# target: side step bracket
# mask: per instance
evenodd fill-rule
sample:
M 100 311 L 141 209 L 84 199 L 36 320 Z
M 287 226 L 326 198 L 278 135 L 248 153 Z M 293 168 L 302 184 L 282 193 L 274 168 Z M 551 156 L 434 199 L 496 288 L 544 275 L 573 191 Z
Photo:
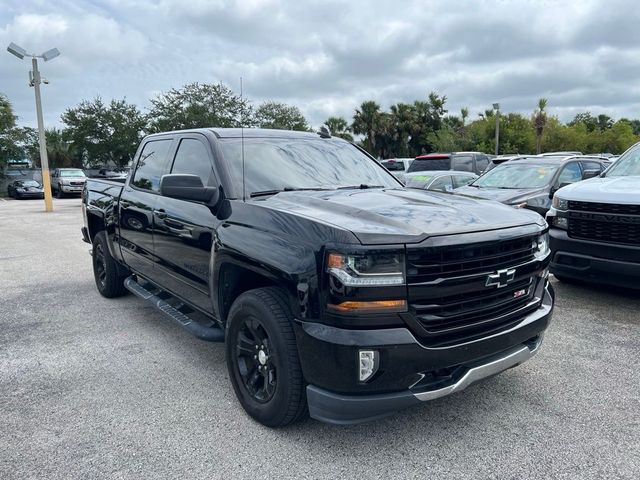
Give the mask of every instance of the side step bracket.
M 182 327 L 198 338 L 206 341 L 217 342 L 224 342 L 225 333 L 220 327 L 214 324 L 207 326 L 193 319 L 173 306 L 138 283 L 134 277 L 131 276 L 125 279 L 124 284 L 125 288 L 137 296 L 150 304 L 178 323 Z

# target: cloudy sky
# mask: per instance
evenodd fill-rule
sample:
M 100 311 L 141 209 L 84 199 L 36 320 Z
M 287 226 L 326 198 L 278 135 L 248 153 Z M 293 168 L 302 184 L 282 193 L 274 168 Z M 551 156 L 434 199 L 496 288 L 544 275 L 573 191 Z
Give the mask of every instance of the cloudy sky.
M 9 97 L 22 125 L 35 125 L 33 93 L 27 86 L 28 65 L 3 50 L 12 41 L 37 54 L 56 45 L 63 54 L 40 68 L 51 83 L 42 89 L 46 125 L 60 125 L 59 115 L 68 107 L 99 95 L 104 99 L 125 98 L 146 110 L 150 96 L 190 82 L 223 82 L 239 92 L 239 77 L 243 76 L 245 95 L 257 103 L 268 98 L 297 105 L 315 127 L 330 115 L 352 117 L 354 107 L 367 98 L 377 100 L 385 109 L 392 103 L 422 99 L 432 90 L 447 96 L 449 110 L 456 114 L 462 106 L 469 106 L 473 116 L 499 100 L 503 111 L 531 112 L 540 96 L 549 98 L 549 111 L 566 121 L 579 111 L 640 118 L 640 10 L 632 0 L 505 1 L 241 0 L 0 0 L 0 91 Z

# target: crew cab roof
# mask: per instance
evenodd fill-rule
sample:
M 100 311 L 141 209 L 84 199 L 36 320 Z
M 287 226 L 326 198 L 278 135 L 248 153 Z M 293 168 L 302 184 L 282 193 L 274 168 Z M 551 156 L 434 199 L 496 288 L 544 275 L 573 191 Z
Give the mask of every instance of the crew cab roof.
M 214 127 L 212 128 L 207 128 L 187 129 L 161 132 L 147 136 L 150 137 L 160 135 L 190 133 L 213 133 L 219 138 L 303 138 L 314 139 L 321 138 L 319 134 L 315 132 L 310 132 L 272 129 L 250 128 L 222 128 Z M 343 140 L 338 137 L 331 136 L 332 139 Z

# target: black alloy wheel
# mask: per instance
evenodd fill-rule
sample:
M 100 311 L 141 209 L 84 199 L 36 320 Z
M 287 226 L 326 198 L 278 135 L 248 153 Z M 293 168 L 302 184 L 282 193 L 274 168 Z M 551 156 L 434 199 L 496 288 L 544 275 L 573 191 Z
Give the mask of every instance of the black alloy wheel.
M 245 388 L 254 400 L 260 403 L 265 403 L 272 399 L 277 385 L 277 372 L 274 355 L 271 348 L 271 342 L 268 334 L 261 322 L 255 317 L 245 317 L 236 338 L 236 360 L 241 378 Z
M 106 286 L 106 269 L 107 269 L 103 245 L 99 242 L 94 249 L 95 260 L 96 274 L 96 279 L 104 290 Z

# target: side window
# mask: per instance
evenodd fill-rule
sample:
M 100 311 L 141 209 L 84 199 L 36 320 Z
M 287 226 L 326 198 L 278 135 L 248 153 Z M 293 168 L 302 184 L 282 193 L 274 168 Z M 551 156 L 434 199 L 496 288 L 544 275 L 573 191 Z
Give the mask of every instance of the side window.
M 189 174 L 196 175 L 200 177 L 204 185 L 208 185 L 212 171 L 212 164 L 210 156 L 205 144 L 199 140 L 186 138 L 181 140 L 173 162 L 171 173 L 182 174 Z
M 460 156 L 454 156 L 452 163 L 452 170 L 473 172 L 473 157 L 469 155 L 462 155 Z
M 166 161 L 168 152 L 172 143 L 171 139 L 158 140 L 152 141 L 145 144 L 138 160 L 132 183 L 137 188 L 158 192 L 161 176 L 165 173 L 164 168 Z
M 580 166 L 577 162 L 573 162 L 566 165 L 561 172 L 557 182 L 559 186 L 565 183 L 573 183 L 582 180 L 582 172 Z
M 453 188 L 450 176 L 446 175 L 438 178 L 433 181 L 429 187 L 428 190 L 440 191 L 445 192 L 452 192 Z
M 457 188 L 468 185 L 470 183 L 476 178 L 472 176 L 460 175 L 455 175 L 457 176 L 453 176 L 453 188 Z
M 602 171 L 606 168 L 600 164 L 600 163 L 592 161 L 581 161 L 583 170 L 591 170 Z
M 478 155 L 476 158 L 477 173 L 482 173 L 487 168 L 488 164 L 488 157 L 484 155 Z

